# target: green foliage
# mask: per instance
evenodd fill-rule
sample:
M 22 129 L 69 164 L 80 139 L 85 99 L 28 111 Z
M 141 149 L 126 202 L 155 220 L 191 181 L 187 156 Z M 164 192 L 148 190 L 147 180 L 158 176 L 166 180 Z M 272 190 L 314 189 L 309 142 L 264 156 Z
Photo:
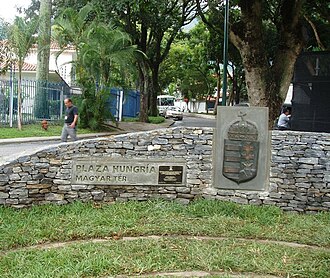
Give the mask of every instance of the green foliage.
M 205 69 L 190 56 L 201 55 L 205 62 L 215 62 L 208 65 L 213 74 L 219 72 L 218 64 L 222 62 L 223 16 L 224 1 L 158 1 L 94 0 L 90 1 L 64 0 L 58 0 L 56 10 L 59 11 L 69 7 L 79 12 L 86 3 L 90 3 L 97 12 L 90 13 L 82 23 L 87 24 L 97 15 L 100 21 L 107 24 L 111 22 L 128 33 L 138 49 L 146 53 L 144 61 L 139 64 L 141 72 L 135 71 L 134 75 L 143 96 L 154 95 L 150 98 L 149 107 L 140 106 L 145 110 L 155 110 L 155 95 L 168 87 L 172 93 L 181 87 L 187 96 L 198 98 L 205 94 L 207 90 L 213 87 L 215 80 L 206 80 Z M 246 95 L 247 89 L 245 85 L 245 71 L 254 67 L 259 68 L 253 72 L 260 72 L 261 83 L 254 80 L 249 80 L 248 84 L 266 84 L 263 91 L 266 95 L 257 94 L 256 98 L 269 100 L 269 107 L 282 100 L 280 96 L 286 94 L 286 86 L 280 85 L 282 81 L 288 83 L 289 78 L 283 79 L 287 74 L 285 69 L 290 59 L 281 57 L 286 50 L 300 44 L 300 40 L 309 38 L 305 49 L 314 50 L 329 49 L 329 3 L 323 0 L 311 1 L 253 1 L 249 4 L 245 1 L 232 0 L 230 4 L 230 25 L 232 32 L 236 27 L 236 45 L 244 45 L 249 48 L 244 55 L 244 67 L 240 51 L 243 47 L 236 48 L 229 44 L 229 59 L 234 75 L 230 77 L 230 84 L 237 94 Z M 178 56 L 178 60 L 169 57 L 163 64 L 174 40 L 182 34 L 180 28 L 194 17 L 197 9 L 196 5 L 200 7 L 200 17 L 206 24 L 209 33 L 208 37 L 204 37 L 204 32 L 197 32 L 187 39 L 183 36 L 179 39 L 185 42 L 181 44 L 188 49 L 192 47 L 187 55 Z M 203 41 L 205 50 L 194 50 L 197 38 Z M 124 80 L 122 74 L 116 74 L 116 69 L 112 77 L 113 81 Z M 79 34 L 79 29 L 67 29 L 71 35 Z M 255 43 L 257 51 L 248 58 Z M 247 31 L 246 27 L 258 22 L 251 30 Z M 300 9 L 300 2 L 303 5 L 298 17 L 294 13 Z M 273 112 L 277 111 L 277 107 L 270 107 Z M 193 44 L 189 45 L 185 40 L 191 40 Z M 160 88 L 158 84 L 158 77 L 160 77 Z M 291 53 L 299 52 L 292 49 Z M 189 55 L 190 61 L 185 60 Z M 256 61 L 251 62 L 254 56 Z
M 165 120 L 165 118 L 160 116 L 149 116 L 148 119 L 149 122 L 153 124 L 159 124 L 164 122 Z
M 23 64 L 24 60 L 33 44 L 36 40 L 35 36 L 34 36 L 37 30 L 38 22 L 36 21 L 26 21 L 20 17 L 16 17 L 13 24 L 9 28 L 9 40 L 10 44 L 18 62 L 20 68 Z
M 159 85 L 159 78 L 160 66 L 167 56 L 173 41 L 180 32 L 183 25 L 193 19 L 196 13 L 194 9 L 194 1 L 159 1 L 155 0 L 147 1 L 142 0 L 136 1 L 132 1 L 94 0 L 95 4 L 102 10 L 102 21 L 107 22 L 110 20 L 119 26 L 122 26 L 125 31 L 130 34 L 132 40 L 145 55 L 138 60 L 139 69 L 137 76 L 137 85 L 141 93 L 141 110 L 140 117 L 143 121 L 147 119 L 147 113 L 154 116 L 157 115 L 157 104 L 156 106 L 157 97 L 162 91 Z
M 131 40 L 127 33 L 123 32 L 114 26 L 112 25 L 107 25 L 100 23 L 94 21 L 91 25 L 86 37 L 85 36 L 86 42 L 81 46 L 79 61 L 86 71 L 90 78 L 100 87 L 120 86 L 125 87 L 123 82 L 126 69 L 130 67 L 130 64 L 134 63 L 134 57 L 135 47 L 131 45 Z
M 148 122 L 154 124 L 159 124 L 164 122 L 165 120 L 165 118 L 160 116 L 149 116 L 148 118 Z M 139 118 L 124 118 L 124 121 L 127 122 L 138 122 L 139 120 Z
M 84 91 L 83 95 L 83 99 L 81 103 L 80 112 L 79 124 L 84 128 L 90 128 L 93 130 L 102 130 L 104 122 L 108 119 L 111 118 L 111 114 L 109 110 L 108 110 L 106 106 L 106 102 L 109 96 L 109 92 L 105 90 L 101 90 L 95 93 L 95 88 L 90 88 L 90 90 Z
M 134 62 L 135 47 L 131 43 L 129 36 L 124 32 L 112 25 L 107 25 L 100 22 L 96 13 L 92 5 L 88 4 L 78 11 L 71 8 L 66 8 L 59 16 L 53 28 L 54 34 L 58 41 L 64 48 L 69 44 L 73 45 L 77 51 L 77 60 L 74 62 L 76 70 L 78 84 L 82 86 L 83 94 L 83 99 L 80 111 L 80 122 L 83 127 L 89 127 L 94 130 L 100 130 L 106 119 L 114 119 L 106 107 L 106 102 L 110 96 L 110 88 L 114 86 L 125 87 L 125 75 L 128 69 Z
M 216 79 L 213 77 L 214 73 L 214 68 L 210 67 L 210 52 L 207 44 L 210 38 L 209 33 L 203 24 L 199 23 L 188 33 L 183 36 L 174 43 L 167 58 L 161 68 L 160 74 L 163 87 L 174 87 L 178 90 L 186 97 L 190 98 L 202 99 L 212 93 L 213 89 L 216 85 Z
M 0 61 L 1 65 L 0 74 L 1 75 L 6 73 L 10 67 L 12 63 L 13 58 L 13 54 L 12 54 L 10 45 L 9 45 L 8 41 L 2 41 L 0 44 Z
M 4 19 L 0 17 L 0 40 L 4 40 L 8 38 L 8 33 L 9 23 L 7 23 Z
M 305 20 L 306 20 L 305 24 L 308 28 L 309 43 L 305 46 L 308 50 L 313 51 L 330 50 L 330 30 L 329 26 L 330 22 L 330 4 L 326 1 L 318 0 L 311 2 L 306 0 L 304 7 Z
M 138 122 L 139 120 L 139 118 L 135 117 L 126 117 L 122 119 L 124 122 Z
M 29 51 L 33 44 L 36 40 L 35 36 L 34 36 L 37 30 L 38 24 L 37 20 L 26 21 L 20 17 L 16 17 L 14 21 L 13 25 L 10 26 L 9 33 L 9 42 L 12 51 L 15 55 L 15 59 L 18 65 L 18 91 L 17 95 L 18 103 L 18 114 L 17 119 L 18 129 L 21 130 L 22 122 L 22 87 L 21 89 L 22 71 L 24 61 Z

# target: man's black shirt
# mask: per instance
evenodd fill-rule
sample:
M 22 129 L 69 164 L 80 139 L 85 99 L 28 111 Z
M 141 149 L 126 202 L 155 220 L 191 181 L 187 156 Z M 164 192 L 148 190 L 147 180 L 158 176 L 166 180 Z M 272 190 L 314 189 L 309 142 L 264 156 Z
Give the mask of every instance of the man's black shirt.
M 65 123 L 70 124 L 74 121 L 74 116 L 77 115 L 78 115 L 78 108 L 74 105 L 66 109 L 65 114 Z

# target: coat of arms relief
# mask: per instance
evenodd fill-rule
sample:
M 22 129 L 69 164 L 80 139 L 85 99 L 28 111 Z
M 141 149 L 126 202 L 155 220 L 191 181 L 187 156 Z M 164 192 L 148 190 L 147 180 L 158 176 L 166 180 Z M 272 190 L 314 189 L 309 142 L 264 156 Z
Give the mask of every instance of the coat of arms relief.
M 228 128 L 227 139 L 224 140 L 223 176 L 239 184 L 251 180 L 256 177 L 257 173 L 258 165 L 259 143 L 258 138 L 258 130 L 256 124 L 250 121 L 245 120 L 246 113 L 240 111 L 238 115 L 241 119 L 235 122 Z

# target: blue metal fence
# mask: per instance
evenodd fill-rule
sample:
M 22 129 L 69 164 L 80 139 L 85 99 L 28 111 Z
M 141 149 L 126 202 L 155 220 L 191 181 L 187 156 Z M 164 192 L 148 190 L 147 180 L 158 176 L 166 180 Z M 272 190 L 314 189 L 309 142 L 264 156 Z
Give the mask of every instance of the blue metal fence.
M 64 83 L 41 82 L 28 80 L 22 80 L 21 92 L 22 102 L 22 123 L 24 124 L 33 123 L 44 119 L 57 121 L 61 119 L 63 114 L 63 100 L 66 96 L 70 96 L 70 88 Z M 17 124 L 17 110 L 18 105 L 17 101 L 18 89 L 18 80 L 0 80 L 0 126 L 12 126 Z
M 52 121 L 62 120 L 65 107 L 64 108 L 63 101 L 65 97 L 71 97 L 71 89 L 64 83 L 41 82 L 28 80 L 22 80 L 22 123 L 25 124 L 34 123 L 44 119 Z M 110 88 L 110 95 L 107 102 L 107 106 L 114 117 L 118 120 L 120 120 L 124 117 L 134 117 L 138 116 L 140 109 L 140 92 L 133 90 L 125 90 L 117 88 Z M 17 109 L 18 105 L 17 101 L 18 85 L 18 81 L 16 80 L 0 80 L 0 126 L 17 126 Z

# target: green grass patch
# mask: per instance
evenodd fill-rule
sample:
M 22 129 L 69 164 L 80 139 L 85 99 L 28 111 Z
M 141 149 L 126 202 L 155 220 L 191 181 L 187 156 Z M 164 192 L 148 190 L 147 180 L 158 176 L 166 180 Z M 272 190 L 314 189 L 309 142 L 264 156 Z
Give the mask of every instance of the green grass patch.
M 204 200 L 196 201 L 186 206 L 171 202 L 159 201 L 117 203 L 111 204 L 75 203 L 63 206 L 47 205 L 18 210 L 4 207 L 0 207 L 0 269 L 1 277 L 93 277 L 122 274 L 126 275 L 159 271 L 192 270 L 250 272 L 291 277 L 329 277 L 330 261 L 330 213 L 321 213 L 313 215 L 305 215 L 286 213 L 275 207 L 242 206 L 234 203 Z M 228 240 L 198 240 L 183 238 L 163 238 L 159 240 L 141 239 L 132 241 L 112 240 L 102 243 L 75 243 L 62 248 L 40 249 L 17 249 L 44 243 L 63 242 L 74 240 L 97 238 L 110 238 L 115 235 L 124 236 L 164 235 L 177 235 L 223 237 Z M 293 242 L 318 246 L 323 248 L 295 248 L 278 244 L 257 242 L 258 239 Z M 253 241 L 241 241 L 237 238 L 253 239 Z
M 165 120 L 165 118 L 161 116 L 149 116 L 148 119 L 149 123 L 155 124 L 159 124 L 164 122 Z M 123 121 L 128 122 L 138 122 L 139 120 L 139 118 L 124 118 Z
M 33 124 L 29 125 L 23 125 L 21 131 L 14 127 L 13 128 L 5 127 L 0 127 L 0 139 L 16 138 L 33 137 L 41 137 L 56 136 L 60 136 L 61 134 L 62 129 L 63 125 L 57 125 L 49 124 L 48 130 L 45 130 L 41 128 L 41 124 Z M 87 129 L 79 128 L 79 125 L 77 131 L 78 134 L 82 134 L 93 133 L 94 131 Z
M 165 118 L 161 116 L 157 116 L 153 117 L 154 116 L 149 116 L 148 119 L 150 123 L 155 124 L 159 124 L 164 122 L 165 120 Z
M 139 120 L 139 118 L 137 117 L 127 117 L 122 119 L 124 120 L 122 121 L 127 122 L 138 122 Z

